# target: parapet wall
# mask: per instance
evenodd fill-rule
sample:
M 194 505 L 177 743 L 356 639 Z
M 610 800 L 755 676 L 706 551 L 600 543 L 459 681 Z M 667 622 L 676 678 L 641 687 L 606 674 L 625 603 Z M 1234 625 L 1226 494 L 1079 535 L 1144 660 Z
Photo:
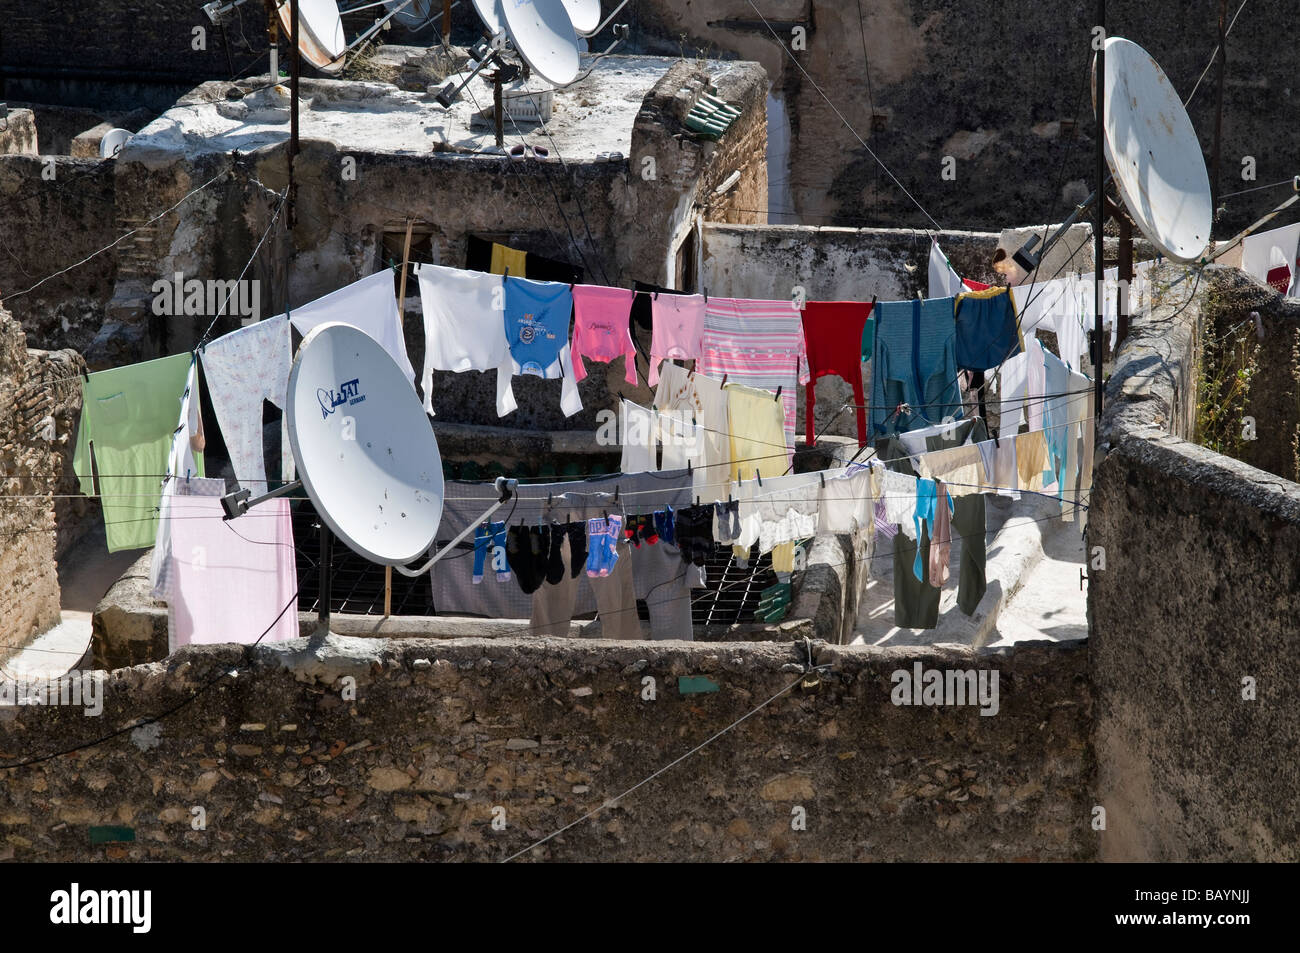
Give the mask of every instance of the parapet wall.
M 1206 291 L 1221 270 L 1216 265 L 1197 288 L 1192 278 L 1164 290 L 1153 313 L 1135 316 L 1130 336 L 1120 348 L 1106 398 L 1088 527 L 1090 670 L 1097 697 L 1098 802 L 1108 813 L 1099 859 L 1129 861 L 1294 861 L 1300 858 L 1295 832 L 1295 805 L 1300 797 L 1300 774 L 1290 768 L 1300 736 L 1300 648 L 1295 621 L 1300 603 L 1300 486 L 1189 442 L 1195 417 L 1196 364 Z M 1167 267 L 1158 274 L 1162 284 L 1176 273 Z
M 328 642 L 189 648 L 163 662 L 107 674 L 100 718 L 62 706 L 0 708 L 0 747 L 6 762 L 67 749 L 172 708 L 175 713 L 79 753 L 7 772 L 0 794 L 0 849 L 16 860 L 154 859 L 163 860 L 503 860 L 605 804 L 721 731 L 718 740 L 521 858 L 533 860 L 1080 860 L 1092 857 L 1090 712 L 1086 643 L 1029 644 L 1010 653 L 829 647 L 814 643 L 817 685 L 800 688 L 804 645 L 587 642 L 582 640 L 368 640 L 333 637 Z M 977 669 L 998 674 L 998 713 L 984 717 L 977 706 L 897 706 L 891 703 L 892 671 L 931 668 Z M 128 827 L 130 841 L 89 847 L 88 827 Z

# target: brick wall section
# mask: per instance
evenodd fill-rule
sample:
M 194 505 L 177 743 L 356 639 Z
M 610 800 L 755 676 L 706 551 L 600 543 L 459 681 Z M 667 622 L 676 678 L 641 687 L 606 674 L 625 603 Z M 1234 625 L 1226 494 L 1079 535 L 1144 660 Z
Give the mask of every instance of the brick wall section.
M 56 400 L 34 380 L 22 328 L 0 307 L 0 495 L 0 618 L 0 663 L 35 636 L 59 620 L 59 591 L 55 563 L 55 511 L 50 495 L 59 478 L 60 458 L 57 448 Z
M 306 652 L 303 641 L 274 646 L 188 648 L 166 663 L 115 671 L 106 680 L 104 716 L 87 719 L 79 708 L 16 708 L 0 725 L 0 749 L 13 758 L 39 755 L 87 741 L 135 718 L 172 708 L 233 663 L 248 665 L 160 723 L 129 732 L 80 754 L 9 772 L 0 791 L 0 850 L 14 859 L 337 860 L 501 860 L 623 792 L 798 680 L 800 647 L 468 639 L 447 642 L 341 640 Z M 956 651 L 820 648 L 817 661 L 831 666 L 815 690 L 786 693 L 681 765 L 526 856 L 531 860 L 1081 860 L 1092 856 L 1090 706 L 1085 644 L 1039 644 L 978 656 Z M 890 703 L 890 673 L 917 660 L 930 667 L 989 667 L 1000 671 L 1000 714 L 983 718 L 974 707 L 897 707 Z M 104 823 L 133 827 L 135 843 L 88 848 L 87 827 Z M 717 693 L 680 695 L 677 679 L 704 674 L 719 685 Z M 792 831 L 792 808 L 807 811 L 807 831 Z M 191 830 L 192 807 L 206 811 L 207 830 Z M 339 696 L 344 675 L 356 679 L 355 701 Z M 506 830 L 491 829 L 493 807 L 505 809 Z M 656 680 L 657 701 L 640 698 L 646 678 Z
M 1294 676 L 1300 661 L 1294 621 L 1300 608 L 1300 486 L 1188 442 L 1195 406 L 1195 364 L 1206 285 L 1190 301 L 1187 281 L 1150 314 L 1136 315 L 1130 336 L 1120 348 L 1109 384 L 1099 440 L 1105 454 L 1096 471 L 1087 530 L 1089 553 L 1102 546 L 1106 568 L 1089 570 L 1090 670 L 1097 697 L 1098 803 L 1107 809 L 1107 830 L 1101 837 L 1100 859 L 1130 861 L 1294 861 L 1299 859 L 1293 806 L 1300 797 L 1300 778 L 1279 754 L 1300 744 L 1300 693 Z M 1246 678 L 1253 679 L 1255 700 L 1243 699 Z

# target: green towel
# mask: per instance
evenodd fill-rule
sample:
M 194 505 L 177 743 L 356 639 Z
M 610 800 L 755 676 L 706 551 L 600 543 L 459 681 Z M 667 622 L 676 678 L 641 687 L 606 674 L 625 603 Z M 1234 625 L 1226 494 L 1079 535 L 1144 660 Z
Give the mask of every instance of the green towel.
M 91 442 L 98 474 L 109 552 L 150 547 L 155 540 L 162 479 L 171 446 L 171 439 L 179 421 L 181 400 L 193 356 L 186 353 L 91 374 L 82 385 L 83 406 L 73 464 L 83 494 L 94 495 L 91 455 Z M 199 477 L 204 476 L 201 452 L 195 454 Z

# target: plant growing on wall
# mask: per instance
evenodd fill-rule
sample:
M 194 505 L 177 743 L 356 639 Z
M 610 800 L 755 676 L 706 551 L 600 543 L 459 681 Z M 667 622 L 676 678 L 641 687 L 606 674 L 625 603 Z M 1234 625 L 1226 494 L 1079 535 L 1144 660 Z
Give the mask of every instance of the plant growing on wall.
M 1217 327 L 1228 322 L 1211 295 L 1209 315 L 1220 315 L 1220 320 L 1209 319 L 1204 332 L 1198 365 L 1198 382 L 1195 441 L 1204 447 L 1239 459 L 1249 438 L 1242 422 L 1249 402 L 1251 383 L 1258 370 L 1259 345 L 1254 335 L 1253 324 L 1250 319 L 1234 321 L 1225 333 L 1217 334 Z

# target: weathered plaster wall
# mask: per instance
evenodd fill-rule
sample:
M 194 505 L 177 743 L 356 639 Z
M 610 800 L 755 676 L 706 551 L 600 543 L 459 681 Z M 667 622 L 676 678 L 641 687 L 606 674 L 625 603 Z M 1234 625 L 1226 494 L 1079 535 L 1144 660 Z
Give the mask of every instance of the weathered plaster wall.
M 1095 5 L 1085 2 L 1043 4 L 1034 0 L 877 0 L 859 5 L 838 0 L 772 0 L 756 5 L 782 42 L 791 46 L 795 28 L 803 28 L 807 48 L 794 52 L 796 67 L 748 0 L 647 0 L 626 9 L 633 36 L 651 52 L 737 56 L 762 63 L 791 123 L 789 195 L 807 225 L 933 226 L 872 159 L 816 89 L 820 89 L 943 229 L 994 228 L 1012 222 L 1058 217 L 1087 194 L 1093 167 L 1090 104 L 1084 84 Z M 1222 193 L 1290 177 L 1300 142 L 1286 120 L 1295 112 L 1297 52 L 1279 23 L 1288 22 L 1295 10 L 1290 0 L 1264 0 L 1246 7 L 1228 38 L 1222 157 Z M 1166 70 L 1175 88 L 1186 98 L 1217 46 L 1218 0 L 1159 0 L 1142 4 L 1109 5 L 1107 30 L 1143 45 Z M 1216 74 L 1211 70 L 1191 103 L 1190 114 L 1208 158 L 1212 141 Z M 1270 206 L 1257 194 L 1228 199 L 1219 235 L 1229 236 Z M 1255 157 L 1256 182 L 1241 180 L 1243 156 Z M 941 178 L 943 156 L 956 158 L 956 180 Z M 1060 124 L 1078 118 L 1078 138 L 1062 137 Z
M 1090 671 L 1097 695 L 1098 802 L 1108 813 L 1099 856 L 1104 860 L 1169 861 L 1300 860 L 1294 805 L 1300 794 L 1300 780 L 1289 755 L 1300 743 L 1300 693 L 1294 676 L 1300 657 L 1294 623 L 1300 602 L 1300 486 L 1188 442 L 1195 406 L 1195 371 L 1204 284 L 1194 297 L 1192 280 L 1164 290 L 1162 306 L 1135 319 L 1130 336 L 1121 347 L 1108 386 L 1100 439 L 1104 455 L 1096 472 L 1087 529 L 1089 553 L 1104 549 L 1105 569 L 1089 569 Z M 1173 280 L 1174 270 L 1165 268 L 1160 280 Z
M 0 156 L 17 155 L 35 155 L 38 151 L 38 140 L 35 116 L 31 109 L 11 107 L 0 124 Z
M 815 647 L 816 662 L 828 665 L 815 688 L 781 692 L 800 679 L 802 646 L 494 640 L 336 640 L 312 650 L 302 641 L 271 646 L 186 649 L 167 663 L 120 670 L 105 679 L 103 717 L 87 718 L 78 707 L 0 709 L 0 750 L 20 758 L 56 751 L 195 698 L 159 723 L 142 726 L 79 754 L 8 772 L 0 796 L 0 850 L 13 859 L 327 860 L 501 860 L 581 817 L 775 696 L 774 700 L 700 753 L 524 857 L 530 860 L 1079 860 L 1094 855 L 1086 645 L 1033 644 L 1006 654 Z M 992 669 L 999 673 L 1000 712 L 984 718 L 976 707 L 901 707 L 890 704 L 891 672 L 917 662 L 932 667 Z M 135 842 L 87 848 L 89 825 L 132 827 Z M 705 675 L 719 685 L 715 693 L 681 695 L 678 680 L 684 675 Z M 341 699 L 342 676 L 356 679 L 356 700 Z M 793 808 L 806 810 L 807 830 L 792 831 Z M 206 830 L 191 829 L 196 806 L 205 810 Z M 642 700 L 646 678 L 655 680 L 657 701 Z M 505 830 L 492 830 L 493 808 L 504 809 Z M 221 677 L 232 664 L 241 667 L 238 678 Z
M 57 417 L 68 423 L 53 389 L 42 381 L 50 365 L 43 355 L 29 353 L 21 326 L 0 305 L 0 663 L 59 619 L 59 589 L 55 560 L 55 505 L 52 496 L 59 484 L 66 458 L 61 450 L 71 442 L 66 428 L 61 434 Z M 68 354 L 67 367 L 71 369 L 76 355 Z

